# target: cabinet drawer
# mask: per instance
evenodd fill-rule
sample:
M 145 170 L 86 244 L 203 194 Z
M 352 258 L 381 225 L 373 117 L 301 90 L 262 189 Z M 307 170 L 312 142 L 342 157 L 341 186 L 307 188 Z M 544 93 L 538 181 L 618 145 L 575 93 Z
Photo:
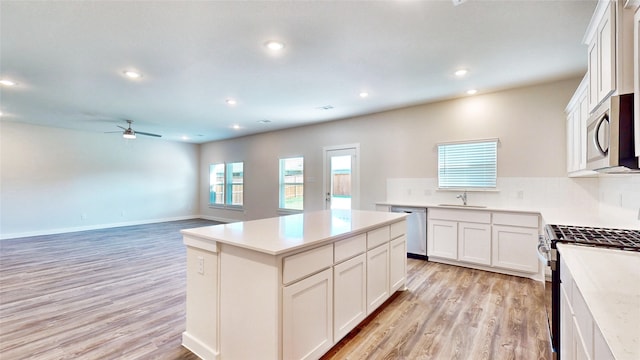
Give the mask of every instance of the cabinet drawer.
M 335 262 L 337 263 L 355 256 L 362 253 L 366 252 L 366 234 L 361 234 L 335 243 L 334 254 Z
M 384 226 L 384 227 L 374 230 L 367 232 L 367 249 L 371 249 L 384 243 L 390 241 L 390 226 Z
M 491 223 L 491 213 L 487 211 L 461 210 L 446 209 L 436 208 L 429 208 L 428 215 L 429 219 L 437 219 L 446 220 L 467 222 L 482 223 Z
M 312 274 L 325 268 L 330 267 L 333 263 L 333 244 L 329 244 L 321 247 L 283 258 L 283 283 L 286 284 Z
M 406 233 L 407 227 L 406 221 L 402 221 L 390 225 L 390 239 L 394 239 Z
M 538 215 L 530 214 L 503 213 L 502 213 L 493 213 L 493 224 L 523 227 L 538 228 Z

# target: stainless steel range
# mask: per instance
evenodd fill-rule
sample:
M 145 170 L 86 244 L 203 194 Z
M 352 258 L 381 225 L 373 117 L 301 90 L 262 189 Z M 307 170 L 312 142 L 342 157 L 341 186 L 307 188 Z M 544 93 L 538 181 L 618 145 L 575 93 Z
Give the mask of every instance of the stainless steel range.
M 561 259 L 557 249 L 557 243 L 563 243 L 582 246 L 603 247 L 628 251 L 640 251 L 640 230 L 633 230 L 560 225 L 545 225 L 545 236 L 541 236 L 538 248 L 539 254 L 551 268 L 552 281 L 551 286 L 551 313 L 549 317 L 550 331 L 555 359 L 560 359 L 560 264 Z

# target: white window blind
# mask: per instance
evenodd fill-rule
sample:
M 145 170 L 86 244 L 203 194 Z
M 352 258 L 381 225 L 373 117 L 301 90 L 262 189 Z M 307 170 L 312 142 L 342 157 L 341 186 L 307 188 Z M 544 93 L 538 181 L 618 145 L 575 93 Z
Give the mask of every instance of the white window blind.
M 497 140 L 485 140 L 472 142 L 441 144 L 438 145 L 438 176 L 439 188 L 495 188 L 497 175 Z

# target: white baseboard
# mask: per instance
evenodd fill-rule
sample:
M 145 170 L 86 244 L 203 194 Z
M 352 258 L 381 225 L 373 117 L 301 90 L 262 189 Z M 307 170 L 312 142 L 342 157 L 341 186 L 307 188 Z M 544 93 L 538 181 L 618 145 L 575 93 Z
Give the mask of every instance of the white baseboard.
M 99 224 L 84 226 L 50 229 L 18 233 L 0 234 L 0 240 L 3 240 L 19 238 L 35 236 L 50 235 L 73 232 L 111 228 L 127 226 L 140 225 L 164 222 L 184 220 L 197 219 L 201 218 L 204 219 L 217 221 L 221 221 L 223 220 L 211 219 L 207 217 L 198 215 L 189 215 L 185 216 L 182 216 L 166 218 L 141 220 L 104 224 Z
M 182 346 L 186 348 L 196 355 L 202 359 L 207 360 L 215 360 L 219 358 L 219 353 L 202 342 L 185 331 L 182 335 Z

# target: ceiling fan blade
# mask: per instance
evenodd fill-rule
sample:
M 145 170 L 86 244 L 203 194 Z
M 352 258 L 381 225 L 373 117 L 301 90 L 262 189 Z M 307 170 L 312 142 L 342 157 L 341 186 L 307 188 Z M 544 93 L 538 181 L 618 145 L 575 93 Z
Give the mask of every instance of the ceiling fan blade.
M 119 125 L 115 125 L 118 127 L 124 130 L 126 130 L 128 129 Z
M 110 131 L 108 132 L 103 132 L 106 133 L 122 133 L 122 131 Z
M 142 132 L 138 131 L 135 131 L 136 135 L 142 135 L 156 137 L 162 137 L 162 135 L 155 134 L 151 133 Z

